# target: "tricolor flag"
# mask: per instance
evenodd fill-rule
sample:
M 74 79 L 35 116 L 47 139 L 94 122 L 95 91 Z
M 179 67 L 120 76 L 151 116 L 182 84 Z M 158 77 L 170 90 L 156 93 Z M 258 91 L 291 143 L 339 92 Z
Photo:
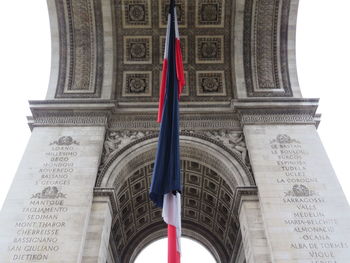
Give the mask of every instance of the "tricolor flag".
M 178 100 L 185 84 L 180 43 L 175 5 L 175 1 L 171 0 L 169 9 L 164 58 L 159 102 L 158 121 L 160 124 L 160 132 L 150 191 L 150 199 L 159 207 L 163 208 L 162 216 L 164 220 L 168 225 L 168 263 L 180 263 L 180 257 L 181 216 L 181 187 L 180 164 L 179 141 L 179 104 Z

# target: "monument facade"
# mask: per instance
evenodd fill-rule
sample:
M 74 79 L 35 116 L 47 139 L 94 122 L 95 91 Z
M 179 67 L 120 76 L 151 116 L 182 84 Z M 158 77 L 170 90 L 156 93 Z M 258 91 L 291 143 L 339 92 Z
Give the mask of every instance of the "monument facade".
M 295 35 L 298 0 L 177 0 L 177 6 L 185 73 L 187 83 L 180 104 L 180 141 L 183 187 L 182 213 L 183 235 L 202 243 L 220 263 L 350 263 L 350 209 L 317 133 L 319 117 L 316 113 L 319 100 L 303 98 L 298 85 L 295 58 Z M 0 215 L 0 262 L 131 263 L 145 246 L 166 235 L 166 227 L 161 218 L 161 211 L 152 205 L 148 197 L 159 127 L 156 121 L 158 96 L 166 27 L 167 0 L 47 0 L 52 33 L 52 61 L 49 87 L 45 101 L 30 101 L 32 116 L 28 118 L 32 135 Z

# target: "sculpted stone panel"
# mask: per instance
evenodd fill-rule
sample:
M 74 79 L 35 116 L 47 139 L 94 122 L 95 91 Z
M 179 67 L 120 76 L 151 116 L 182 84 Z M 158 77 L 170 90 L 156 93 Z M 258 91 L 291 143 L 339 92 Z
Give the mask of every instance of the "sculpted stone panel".
M 152 94 L 152 72 L 142 72 L 144 71 L 137 72 L 131 71 L 129 72 L 124 72 L 123 83 L 123 97 L 138 96 L 138 97 L 145 96 L 151 96 Z
M 197 89 L 197 96 L 221 96 L 226 95 L 226 89 L 224 76 L 225 76 L 223 71 L 197 71 L 196 73 Z
M 126 28 L 150 28 L 152 23 L 151 22 L 151 15 L 150 17 L 151 9 L 151 4 L 150 0 L 123 0 L 122 3 L 122 9 L 123 27 Z
M 70 0 L 60 1 L 56 0 L 56 4 L 58 15 L 60 46 L 60 73 L 56 93 L 56 97 L 60 98 L 65 97 L 100 97 L 103 69 L 103 43 L 101 5 L 99 1 L 83 0 Z
M 225 0 L 196 0 L 196 26 L 201 27 L 224 27 L 224 22 L 225 14 L 224 10 L 225 6 Z
M 196 36 L 196 63 L 222 63 L 224 62 L 223 51 L 224 36 Z
M 134 36 L 132 37 L 124 37 L 124 63 L 127 64 L 151 64 L 152 62 L 152 38 L 150 37 L 146 37 Z

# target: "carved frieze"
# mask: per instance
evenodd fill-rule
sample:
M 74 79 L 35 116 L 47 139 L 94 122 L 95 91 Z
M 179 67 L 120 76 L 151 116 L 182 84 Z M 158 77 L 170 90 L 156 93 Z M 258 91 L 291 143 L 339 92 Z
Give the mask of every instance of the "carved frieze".
M 61 126 L 105 126 L 107 123 L 108 112 L 74 112 L 76 113 L 61 111 L 63 112 L 35 112 L 32 119 L 30 119 L 29 125 L 31 128 L 36 127 Z
M 252 113 L 244 113 L 246 114 L 242 114 L 242 118 L 241 121 L 242 125 L 251 124 L 315 124 L 314 114 L 308 114 L 286 113 Z
M 181 130 L 191 130 L 195 131 L 197 130 L 222 129 L 237 130 L 241 130 L 241 127 L 238 115 L 234 115 L 230 114 L 210 115 L 203 116 L 193 115 L 188 116 L 186 115 L 181 116 L 180 120 L 180 124 Z M 136 130 L 159 131 L 159 123 L 156 122 L 156 115 L 132 114 L 127 114 L 125 115 L 114 116 L 110 121 L 109 125 L 112 130 Z

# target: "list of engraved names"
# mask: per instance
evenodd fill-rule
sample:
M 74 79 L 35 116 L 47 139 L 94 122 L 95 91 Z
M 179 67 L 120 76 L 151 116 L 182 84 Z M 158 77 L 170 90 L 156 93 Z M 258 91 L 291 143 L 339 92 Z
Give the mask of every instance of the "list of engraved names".
M 71 176 L 75 169 L 74 164 L 78 154 L 77 147 L 79 147 L 79 142 L 75 141 L 71 136 L 62 136 L 56 141 L 48 143 L 47 147 L 47 151 L 42 153 L 44 156 L 42 165 L 35 173 L 35 179 L 33 183 L 38 191 L 32 193 L 21 212 L 21 220 L 14 222 L 16 234 L 8 249 L 10 255 L 10 259 L 14 262 L 47 261 L 55 258 L 60 249 L 60 243 L 65 241 L 60 239 L 60 234 L 67 225 L 67 221 L 65 215 L 69 212 L 69 208 L 66 204 L 68 189 L 71 183 Z
M 346 250 L 350 249 L 349 245 L 346 241 L 337 239 L 336 234 L 340 230 L 337 219 L 327 212 L 326 206 L 328 201 L 326 197 L 319 191 L 317 186 L 321 184 L 320 178 L 316 175 L 309 172 L 307 160 L 308 152 L 300 141 L 296 140 L 285 134 L 280 134 L 274 139 L 270 141 L 270 150 L 273 156 L 275 163 L 281 171 L 276 179 L 276 183 L 281 186 L 284 192 L 281 192 L 281 198 L 282 206 L 288 209 L 289 213 L 283 220 L 283 224 L 286 228 L 286 234 L 288 233 L 287 229 L 296 234 L 297 239 L 292 239 L 289 245 L 291 250 L 302 252 L 306 258 L 311 258 L 310 263 L 338 263 L 337 258 L 337 253 L 341 250 Z

